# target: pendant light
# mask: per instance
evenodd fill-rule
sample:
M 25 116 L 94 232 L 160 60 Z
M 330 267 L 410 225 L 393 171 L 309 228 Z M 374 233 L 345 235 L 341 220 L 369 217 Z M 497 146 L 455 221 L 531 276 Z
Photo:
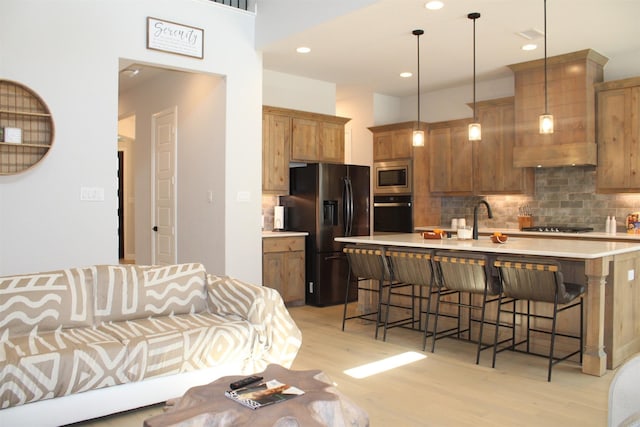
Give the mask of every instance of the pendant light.
M 547 71 L 547 23 L 546 0 L 544 0 L 544 97 L 545 107 L 544 114 L 539 116 L 539 134 L 553 134 L 554 130 L 554 122 L 553 115 L 549 114 L 548 109 L 548 94 Z
M 417 123 L 413 132 L 412 142 L 414 147 L 420 147 L 425 145 L 425 136 L 424 132 L 420 127 L 420 43 L 419 45 L 420 36 L 424 34 L 424 31 L 421 29 L 412 30 L 412 34 L 417 37 Z
M 480 18 L 481 14 L 477 12 L 467 14 L 469 19 L 473 20 L 473 123 L 469 124 L 468 131 L 468 137 L 469 141 L 481 141 L 481 125 L 477 119 L 476 102 L 476 20 Z

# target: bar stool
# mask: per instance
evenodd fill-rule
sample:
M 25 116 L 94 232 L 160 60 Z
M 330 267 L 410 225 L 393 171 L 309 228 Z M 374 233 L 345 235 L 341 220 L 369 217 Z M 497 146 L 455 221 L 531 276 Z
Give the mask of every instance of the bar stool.
M 434 251 L 410 248 L 394 248 L 386 250 L 386 254 L 390 262 L 393 273 L 394 279 L 400 282 L 413 285 L 418 286 L 420 291 L 417 297 L 419 301 L 418 308 L 418 330 L 422 330 L 422 315 L 425 314 L 425 319 L 423 339 L 423 351 L 425 350 L 427 337 L 434 334 L 428 330 L 431 307 L 432 295 L 438 293 L 434 285 L 434 272 L 432 262 Z M 424 305 L 426 302 L 426 309 Z
M 394 281 L 392 271 L 385 253 L 384 247 L 380 246 L 358 245 L 347 245 L 343 250 L 347 257 L 350 267 L 346 288 L 345 302 L 343 314 L 342 330 L 344 331 L 346 320 L 358 318 L 376 322 L 375 338 L 377 339 L 379 327 L 383 327 L 383 340 L 386 341 L 387 330 L 393 327 L 405 325 L 413 321 L 413 316 L 389 322 L 390 307 L 408 308 L 404 306 L 392 304 L 391 297 L 396 294 L 393 290 L 410 285 Z M 347 312 L 349 289 L 351 285 L 352 277 L 356 278 L 358 290 L 378 293 L 377 311 L 350 316 L 347 316 Z M 362 287 L 360 283 L 366 280 L 372 280 L 377 281 L 377 289 L 372 289 L 368 287 Z M 385 289 L 387 292 L 385 320 L 381 320 L 382 307 Z M 370 318 L 375 315 L 375 319 Z
M 507 297 L 519 300 L 526 300 L 526 312 L 517 312 L 518 315 L 526 316 L 526 338 L 518 343 L 515 342 L 516 332 L 516 325 L 513 323 L 511 345 L 498 350 L 498 329 L 496 328 L 494 343 L 493 365 L 495 368 L 496 353 L 506 350 L 521 351 L 543 357 L 548 357 L 548 381 L 551 381 L 552 366 L 577 354 L 582 364 L 583 332 L 583 296 L 585 289 L 584 285 L 564 282 L 559 263 L 553 260 L 532 258 L 512 257 L 498 257 L 494 264 L 498 270 L 503 290 L 501 298 Z M 557 332 L 557 314 L 574 307 L 580 307 L 580 323 L 578 335 Z M 578 349 L 562 357 L 556 357 L 554 353 L 556 335 L 578 340 L 580 345 Z M 545 354 L 532 351 L 530 347 L 530 336 L 532 331 L 551 335 L 549 353 Z M 533 301 L 553 304 L 553 315 L 551 316 L 536 313 L 532 315 L 530 304 Z M 531 326 L 531 318 L 551 320 L 551 331 Z M 522 344 L 526 344 L 526 351 L 515 348 Z M 499 320 L 501 309 L 503 304 L 499 304 L 497 316 Z M 516 309 L 514 302 L 514 314 Z
M 486 304 L 497 300 L 500 293 L 500 284 L 492 278 L 489 260 L 486 255 L 468 252 L 450 251 L 437 251 L 433 259 L 437 278 L 440 282 L 438 288 L 438 296 L 436 304 L 436 314 L 434 326 L 435 333 L 432 343 L 432 352 L 435 352 L 435 343 L 437 339 L 448 337 L 455 335 L 460 338 L 461 334 L 466 332 L 470 341 L 472 340 L 471 331 L 472 322 L 481 323 L 477 342 L 476 359 L 476 364 L 479 363 L 481 351 L 494 347 L 494 344 L 483 344 L 483 335 L 485 322 Z M 440 315 L 440 306 L 442 302 L 457 306 L 458 327 L 444 331 L 438 332 L 437 325 Z M 461 308 L 466 308 L 468 312 L 468 327 L 464 330 L 460 329 Z M 452 293 L 457 293 L 458 301 L 441 301 L 444 289 Z M 460 297 L 461 292 L 469 294 L 468 303 L 463 303 Z M 482 295 L 482 300 L 479 305 L 474 303 L 473 295 Z M 473 311 L 481 311 L 480 320 L 473 318 Z M 489 300 L 488 296 L 496 296 Z

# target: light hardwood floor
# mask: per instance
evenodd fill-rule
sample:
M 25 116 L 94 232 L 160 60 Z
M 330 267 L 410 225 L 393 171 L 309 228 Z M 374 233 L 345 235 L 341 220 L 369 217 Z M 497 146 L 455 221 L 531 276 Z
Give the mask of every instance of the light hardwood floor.
M 401 426 L 405 427 L 420 426 L 605 426 L 607 417 L 607 400 L 609 384 L 613 376 L 612 370 L 601 378 L 582 374 L 577 363 L 564 362 L 554 366 L 552 383 L 546 382 L 546 359 L 519 353 L 505 352 L 499 354 L 496 369 L 491 369 L 491 353 L 483 352 L 480 365 L 475 365 L 475 348 L 473 344 L 449 339 L 438 340 L 435 353 L 425 352 L 425 359 L 363 379 L 355 379 L 342 372 L 347 369 L 408 351 L 421 351 L 422 340 L 418 332 L 399 329 L 390 329 L 386 342 L 373 340 L 373 325 L 356 320 L 348 321 L 345 333 L 340 330 L 342 306 L 320 308 L 305 306 L 289 309 L 303 333 L 303 345 L 292 368 L 297 370 L 322 369 L 330 376 L 340 390 L 368 412 L 372 427 Z M 162 412 L 162 404 L 82 424 L 95 427 L 120 426 L 141 426 L 144 419 Z

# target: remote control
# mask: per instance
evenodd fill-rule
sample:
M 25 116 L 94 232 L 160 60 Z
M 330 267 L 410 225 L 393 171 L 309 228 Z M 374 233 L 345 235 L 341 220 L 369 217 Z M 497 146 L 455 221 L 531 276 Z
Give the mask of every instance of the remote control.
M 235 390 L 249 385 L 253 383 L 257 382 L 263 379 L 263 377 L 259 376 L 251 376 L 247 377 L 231 383 L 230 386 L 231 390 Z

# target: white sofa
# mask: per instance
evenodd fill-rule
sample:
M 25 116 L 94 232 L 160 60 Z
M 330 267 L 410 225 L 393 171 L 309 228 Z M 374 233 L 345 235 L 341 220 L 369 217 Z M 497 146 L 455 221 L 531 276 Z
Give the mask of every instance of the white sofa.
M 190 387 L 205 384 L 225 375 L 247 374 L 263 370 L 272 362 L 289 368 L 301 344 L 301 333 L 290 316 L 279 294 L 272 289 L 208 274 L 201 264 L 180 264 L 168 266 L 103 265 L 0 278 L 0 426 L 58 426 L 143 406 L 180 396 Z
M 625 362 L 616 372 L 610 384 L 608 404 L 608 427 L 640 427 L 640 354 L 637 354 Z

